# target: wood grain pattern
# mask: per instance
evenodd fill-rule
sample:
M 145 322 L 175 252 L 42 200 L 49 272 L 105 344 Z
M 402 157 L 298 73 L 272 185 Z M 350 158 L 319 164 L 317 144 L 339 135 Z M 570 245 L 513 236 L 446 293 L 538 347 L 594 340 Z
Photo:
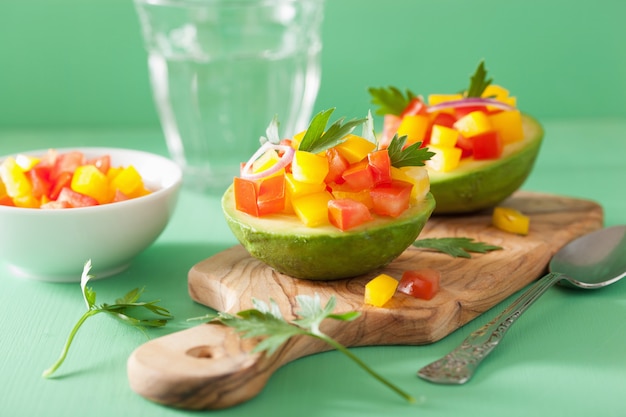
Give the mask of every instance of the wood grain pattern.
M 537 193 L 519 192 L 501 205 L 517 208 L 531 217 L 531 230 L 527 236 L 517 236 L 500 231 L 491 226 L 491 211 L 463 216 L 437 216 L 430 219 L 420 237 L 466 237 L 504 247 L 499 251 L 473 255 L 471 259 L 455 258 L 439 253 L 411 247 L 384 269 L 355 278 L 328 282 L 299 280 L 279 273 L 252 257 L 238 245 L 194 265 L 189 272 L 189 293 L 193 300 L 218 310 L 234 313 L 252 307 L 252 297 L 267 301 L 270 297 L 278 303 L 284 316 L 292 319 L 296 313 L 295 296 L 301 294 L 319 294 L 324 303 L 333 294 L 337 300 L 336 312 L 361 311 L 361 316 L 353 322 L 325 321 L 322 330 L 347 346 L 380 345 L 420 345 L 439 340 L 539 277 L 545 272 L 551 256 L 570 240 L 603 227 L 603 212 L 599 205 L 590 201 Z M 293 338 L 271 357 L 249 353 L 256 343 L 251 340 L 242 340 L 229 328 L 212 324 L 205 324 L 151 341 L 138 348 L 129 358 L 128 373 L 131 386 L 137 393 L 155 402 L 188 409 L 212 409 L 228 407 L 243 402 L 257 395 L 275 370 L 292 360 L 329 349 L 322 342 L 308 338 Z M 399 293 L 380 309 L 362 303 L 365 283 L 381 272 L 399 278 L 404 270 L 427 267 L 441 270 L 441 291 L 430 301 L 419 300 Z

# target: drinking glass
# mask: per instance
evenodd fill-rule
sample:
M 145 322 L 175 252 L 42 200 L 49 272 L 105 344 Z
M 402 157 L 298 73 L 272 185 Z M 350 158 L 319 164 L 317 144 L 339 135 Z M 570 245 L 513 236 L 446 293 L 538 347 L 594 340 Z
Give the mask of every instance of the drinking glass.
M 198 190 L 221 193 L 239 172 L 240 164 L 248 159 L 259 146 L 259 140 L 274 117 L 278 117 L 280 137 L 289 137 L 305 129 L 311 117 L 320 84 L 321 25 L 323 18 L 323 0 L 134 0 L 148 57 L 148 67 L 154 101 L 171 158 L 184 170 L 184 184 Z

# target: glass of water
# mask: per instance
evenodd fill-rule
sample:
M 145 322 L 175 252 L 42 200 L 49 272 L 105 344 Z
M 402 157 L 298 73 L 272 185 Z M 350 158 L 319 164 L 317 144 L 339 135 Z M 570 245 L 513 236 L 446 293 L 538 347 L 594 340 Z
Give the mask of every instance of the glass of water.
M 184 169 L 184 184 L 195 189 L 210 192 L 222 192 L 239 172 L 241 163 L 246 161 L 259 146 L 259 140 L 274 117 L 278 116 L 280 137 L 289 137 L 305 129 L 311 117 L 320 84 L 321 25 L 323 18 L 323 0 L 134 0 L 148 56 L 148 66 L 154 100 L 171 157 Z

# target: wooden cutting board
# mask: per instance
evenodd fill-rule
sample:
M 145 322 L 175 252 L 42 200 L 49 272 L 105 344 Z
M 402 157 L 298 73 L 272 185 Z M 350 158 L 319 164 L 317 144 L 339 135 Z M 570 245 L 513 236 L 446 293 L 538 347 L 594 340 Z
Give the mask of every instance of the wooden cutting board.
M 431 343 L 441 339 L 541 276 L 546 270 L 551 256 L 570 240 L 603 227 L 603 209 L 592 201 L 528 192 L 518 192 L 501 205 L 517 209 L 530 216 L 530 233 L 525 237 L 499 231 L 491 225 L 491 210 L 466 216 L 435 216 L 430 219 L 419 238 L 436 237 L 466 237 L 500 246 L 504 249 L 484 254 L 473 254 L 471 259 L 451 257 L 445 254 L 411 247 L 384 269 L 356 278 L 327 282 L 299 280 L 279 273 L 248 255 L 244 248 L 238 245 L 194 265 L 187 276 L 191 299 L 217 310 L 234 313 L 252 307 L 251 298 L 268 301 L 270 297 L 277 302 L 285 318 L 293 318 L 298 309 L 294 296 L 301 294 L 319 294 L 324 304 L 333 294 L 337 300 L 336 312 L 359 311 L 362 315 L 353 322 L 324 321 L 322 330 L 346 346 L 381 345 L 415 345 Z M 270 357 L 250 351 L 258 341 L 240 338 L 232 329 L 217 324 L 202 324 L 193 328 L 155 339 L 139 347 L 128 359 L 128 374 L 131 388 L 139 394 L 155 402 L 186 409 L 211 409 L 224 408 L 246 401 L 259 393 L 273 372 L 286 363 L 307 355 L 328 350 L 327 344 L 305 336 L 292 338 Z M 399 279 L 404 269 L 437 268 L 441 273 L 441 290 L 432 300 L 424 301 L 399 293 L 381 308 L 363 305 L 364 285 L 381 271 Z

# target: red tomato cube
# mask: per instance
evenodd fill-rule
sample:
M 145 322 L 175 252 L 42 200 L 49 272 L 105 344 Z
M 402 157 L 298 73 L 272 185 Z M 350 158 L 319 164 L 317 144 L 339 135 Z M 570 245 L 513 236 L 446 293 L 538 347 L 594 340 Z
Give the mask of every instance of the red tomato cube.
M 398 286 L 398 291 L 417 298 L 428 300 L 432 299 L 439 290 L 440 282 L 440 272 L 433 269 L 422 269 L 418 270 L 409 270 L 404 272 Z
M 63 172 L 73 173 L 79 165 L 83 165 L 84 157 L 83 153 L 78 151 L 72 151 L 57 155 L 54 165 L 51 172 L 51 179 L 56 180 Z
M 397 217 L 401 214 L 409 207 L 411 194 L 413 186 L 412 184 L 404 181 L 394 180 L 391 183 L 378 185 L 373 188 L 370 192 L 372 199 L 374 213 L 385 216 Z
M 388 151 L 387 149 L 383 149 L 372 152 L 368 155 L 368 163 L 372 172 L 375 184 L 391 183 L 391 163 Z
M 99 204 L 97 200 L 94 198 L 77 192 L 68 187 L 64 187 L 59 194 L 57 201 L 59 203 L 67 202 L 73 208 L 94 206 Z
M 371 188 L 375 185 L 373 172 L 366 160 L 354 164 L 343 173 L 342 177 L 346 184 L 355 191 L 365 190 Z
M 258 217 L 259 213 L 257 203 L 257 187 L 255 182 L 250 180 L 244 179 L 236 176 L 233 183 L 234 189 L 234 194 L 236 209 L 251 215 Z
M 326 183 L 336 183 L 340 184 L 344 182 L 342 175 L 346 169 L 348 169 L 350 164 L 335 148 L 331 148 L 326 151 L 326 156 L 328 160 L 329 171 L 324 181 Z
M 259 186 L 257 199 L 258 215 L 262 216 L 267 214 L 276 213 L 283 211 L 285 207 L 285 175 L 275 175 L 262 180 Z
M 488 131 L 471 137 L 473 149 L 473 156 L 475 160 L 496 159 L 501 156 L 503 149 L 503 144 L 499 134 L 495 131 Z
M 369 210 L 365 204 L 351 199 L 343 198 L 345 199 L 333 199 L 328 202 L 328 209 L 329 221 L 336 227 L 343 231 L 351 229 L 373 219 Z

